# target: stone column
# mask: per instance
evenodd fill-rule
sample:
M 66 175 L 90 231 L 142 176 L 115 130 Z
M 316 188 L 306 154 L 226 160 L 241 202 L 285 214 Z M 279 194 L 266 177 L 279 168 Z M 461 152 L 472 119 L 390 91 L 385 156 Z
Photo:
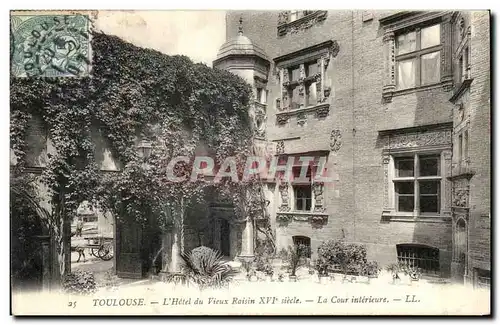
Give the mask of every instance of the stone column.
M 242 231 L 242 247 L 241 252 L 239 257 L 242 258 L 253 258 L 254 256 L 254 228 L 253 221 L 249 218 L 248 217 L 244 224 L 244 228 Z
M 169 265 L 168 270 L 171 273 L 175 273 L 180 272 L 180 248 L 179 235 L 179 231 L 178 227 L 174 227 L 173 231 L 171 234 L 172 238 L 171 243 L 172 243 L 170 253 L 171 251 L 170 261 Z

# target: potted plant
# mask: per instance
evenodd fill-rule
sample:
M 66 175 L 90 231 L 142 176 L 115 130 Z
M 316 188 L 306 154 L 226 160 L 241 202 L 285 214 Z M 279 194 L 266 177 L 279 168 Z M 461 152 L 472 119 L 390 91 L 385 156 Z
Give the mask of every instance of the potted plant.
M 273 265 L 268 264 L 266 265 L 265 266 L 263 271 L 265 274 L 267 283 L 268 282 L 272 282 L 272 278 L 274 274 L 274 270 L 272 266 Z
M 413 266 L 408 266 L 404 269 L 405 275 L 407 275 L 410 279 L 410 285 L 413 285 L 420 280 L 422 274 L 420 268 Z
M 242 265 L 245 270 L 247 279 L 251 282 L 254 282 L 258 280 L 256 271 L 253 267 L 253 261 L 244 260 L 243 262 L 242 260 Z
M 321 257 L 316 260 L 315 264 L 315 268 L 318 273 L 318 276 L 320 284 L 326 284 L 328 281 L 329 276 L 328 272 L 329 264 L 327 260 Z
M 304 259 L 308 254 L 308 247 L 302 244 L 298 245 L 290 246 L 284 257 L 288 265 L 287 265 L 290 272 L 289 278 L 290 282 L 297 282 L 297 277 L 296 272 L 301 265 L 305 263 Z
M 380 269 L 377 262 L 375 261 L 369 261 L 362 266 L 361 270 L 361 274 L 364 278 L 365 276 L 365 281 L 366 283 L 370 283 L 370 279 L 379 277 L 378 276 L 380 271 Z
M 400 264 L 396 263 L 390 263 L 386 268 L 387 271 L 391 273 L 393 281 L 391 282 L 394 284 L 399 284 L 401 281 L 401 277 L 400 279 L 399 272 L 401 271 L 401 267 Z

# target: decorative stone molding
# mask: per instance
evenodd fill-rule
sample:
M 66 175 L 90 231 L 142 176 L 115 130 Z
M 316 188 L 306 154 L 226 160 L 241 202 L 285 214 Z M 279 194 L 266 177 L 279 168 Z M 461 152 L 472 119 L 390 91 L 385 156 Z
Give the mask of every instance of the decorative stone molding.
M 393 209 L 390 204 L 389 199 L 389 165 L 391 158 L 388 152 L 384 152 L 382 158 L 383 167 L 384 173 L 384 211 L 390 212 L 389 211 L 393 210 Z
M 326 209 L 323 205 L 323 203 L 324 183 L 320 182 L 316 182 L 314 183 L 313 184 L 313 189 L 315 202 L 314 207 L 314 212 L 319 212 L 324 213 Z
M 275 59 L 276 70 L 280 76 L 281 87 L 280 96 L 280 100 L 277 111 L 277 125 L 286 124 L 290 116 L 311 111 L 316 111 L 319 118 L 327 117 L 329 111 L 329 107 L 327 101 L 332 91 L 331 88 L 325 85 L 326 69 L 331 58 L 336 57 L 339 51 L 339 46 L 337 41 L 331 40 L 291 53 L 281 56 Z M 317 105 L 306 107 L 305 86 L 310 83 L 316 83 L 316 93 Z M 289 93 L 293 87 L 297 87 L 299 95 L 298 102 L 298 108 L 290 109 Z M 317 62 L 319 72 L 314 75 L 306 76 L 305 63 Z M 295 80 L 290 80 L 290 74 L 288 68 L 299 65 L 299 77 Z
M 382 217 L 391 221 L 447 222 L 451 221 L 452 200 L 451 196 L 452 190 L 452 184 L 450 180 L 452 169 L 452 131 L 453 123 L 449 122 L 445 123 L 391 130 L 380 131 L 381 141 L 384 144 L 382 152 L 382 162 L 384 182 L 384 204 Z M 392 179 L 395 176 L 393 154 L 413 155 L 427 152 L 425 150 L 436 150 L 433 152 L 440 152 L 441 156 L 441 195 L 440 211 L 432 216 L 428 215 L 420 215 L 418 205 L 412 213 L 396 212 L 396 201 Z
M 277 221 L 281 223 L 288 223 L 292 221 L 304 222 L 308 222 L 315 226 L 320 226 L 326 224 L 328 220 L 329 215 L 327 213 L 311 212 L 300 212 L 296 211 L 296 212 L 290 211 L 292 212 L 278 212 L 276 218 Z
M 452 64 L 452 36 L 451 13 L 443 16 L 441 24 L 441 42 L 442 46 L 441 53 L 441 83 L 445 91 L 450 91 L 452 88 L 453 79 Z
M 339 129 L 335 129 L 331 131 L 330 142 L 330 150 L 334 152 L 338 152 L 340 149 L 342 145 L 342 137 L 341 133 Z
M 278 16 L 278 23 L 277 32 L 278 36 L 283 36 L 289 33 L 293 34 L 303 30 L 305 30 L 325 20 L 327 16 L 328 11 L 315 11 L 300 18 L 294 21 L 290 21 L 289 11 L 281 11 Z
M 396 89 L 395 72 L 395 35 L 393 31 L 388 31 L 383 35 L 384 51 L 384 58 L 385 76 L 385 80 L 382 92 L 383 98 L 385 102 L 390 102 Z
M 290 211 L 289 200 L 289 184 L 285 182 L 279 185 L 279 190 L 281 197 L 282 201 L 281 202 L 281 206 L 279 207 L 279 211 L 281 212 L 285 212 Z
M 257 137 L 264 138 L 266 133 L 266 124 L 267 116 L 266 112 L 267 108 L 267 105 L 257 102 L 255 102 L 254 105 L 255 112 L 254 121 L 254 126 L 255 134 Z
M 442 46 L 441 51 L 441 77 L 440 84 L 436 85 L 442 87 L 444 91 L 450 91 L 453 83 L 451 49 L 452 42 L 451 37 L 451 23 L 452 11 L 411 11 L 407 12 L 401 12 L 378 20 L 384 32 L 383 40 L 384 46 L 384 66 L 385 72 L 384 83 L 382 91 L 382 97 L 384 102 L 391 102 L 393 96 L 421 90 L 431 89 L 436 87 L 422 86 L 418 86 L 414 88 L 401 90 L 396 90 L 395 65 L 396 67 L 395 52 L 395 35 L 400 31 L 429 22 L 441 21 L 441 42 Z
M 306 114 L 303 112 L 301 112 L 297 114 L 297 125 L 302 126 L 304 126 L 306 122 Z
M 285 149 L 284 142 L 285 141 L 282 140 L 278 141 L 278 142 L 276 146 L 276 154 L 279 155 L 283 154 L 285 153 Z
M 453 199 L 452 206 L 455 207 L 464 208 L 468 208 L 469 206 L 469 197 L 470 187 L 468 179 L 464 178 L 455 181 L 453 185 Z
M 278 125 L 283 125 L 287 123 L 289 119 L 289 114 L 286 112 L 282 113 L 277 113 L 276 116 L 276 121 Z
M 330 104 L 326 103 L 314 106 L 308 107 L 293 110 L 289 110 L 284 112 L 280 112 L 276 113 L 277 123 L 279 125 L 286 124 L 291 116 L 305 116 L 309 113 L 315 113 L 317 118 L 323 118 L 329 115 L 330 108 Z
M 327 116 L 328 116 L 330 109 L 330 105 L 328 104 L 322 104 L 324 105 L 319 105 L 315 106 L 316 108 L 316 116 L 319 118 L 324 118 Z
M 389 143 L 386 149 L 412 148 L 419 147 L 430 146 L 443 145 L 447 145 L 451 146 L 452 140 L 452 130 L 436 130 L 438 131 L 422 132 L 418 132 L 398 134 L 394 134 L 389 136 Z

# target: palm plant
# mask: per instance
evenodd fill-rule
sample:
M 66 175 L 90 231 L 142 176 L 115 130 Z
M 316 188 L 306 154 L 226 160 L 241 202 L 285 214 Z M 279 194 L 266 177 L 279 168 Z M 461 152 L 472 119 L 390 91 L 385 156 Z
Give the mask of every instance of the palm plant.
M 211 288 L 217 288 L 226 287 L 231 281 L 236 272 L 222 259 L 223 257 L 220 252 L 204 246 L 202 246 L 189 251 L 191 252 L 180 254 L 184 263 L 183 268 L 183 272 L 186 276 L 189 282 L 194 283 L 199 286 L 200 289 Z

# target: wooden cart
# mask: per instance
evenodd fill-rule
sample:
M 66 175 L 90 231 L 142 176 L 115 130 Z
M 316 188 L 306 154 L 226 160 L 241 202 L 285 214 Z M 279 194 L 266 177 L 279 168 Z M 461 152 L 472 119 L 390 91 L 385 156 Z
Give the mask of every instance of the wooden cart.
M 83 238 L 88 242 L 82 247 L 89 248 L 90 254 L 101 259 L 105 261 L 111 260 L 113 257 L 113 237 L 97 236 Z

